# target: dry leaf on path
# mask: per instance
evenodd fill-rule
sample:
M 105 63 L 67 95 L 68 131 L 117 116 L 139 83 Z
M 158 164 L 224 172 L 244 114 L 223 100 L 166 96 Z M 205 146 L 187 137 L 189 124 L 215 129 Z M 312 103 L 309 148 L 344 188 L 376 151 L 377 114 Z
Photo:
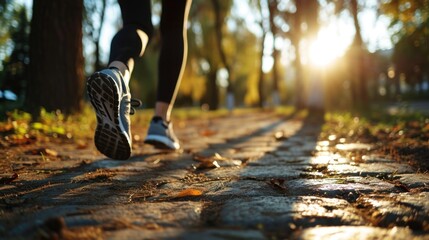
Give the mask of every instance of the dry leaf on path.
M 212 157 L 208 157 L 199 155 L 198 154 L 194 154 L 193 156 L 193 160 L 201 162 L 207 161 L 212 159 Z
M 38 155 L 42 154 L 46 156 L 51 156 L 55 157 L 58 156 L 58 152 L 54 150 L 46 148 L 39 148 L 37 149 L 33 149 L 25 152 L 25 154 L 34 155 Z
M 270 179 L 269 184 L 269 185 L 273 187 L 274 189 L 279 190 L 283 192 L 287 191 L 287 189 L 284 185 L 285 180 L 283 179 Z
M 202 169 L 215 168 L 219 168 L 220 166 L 218 162 L 214 160 L 207 160 L 205 161 L 200 161 L 200 163 L 194 168 L 197 169 Z
M 231 160 L 222 156 L 218 153 L 215 153 L 213 158 L 215 158 L 217 160 L 222 160 L 226 161 L 227 160 Z
M 195 154 L 193 157 L 194 160 L 200 162 L 200 164 L 193 168 L 197 169 L 218 168 L 222 166 L 222 165 L 227 166 L 231 166 L 231 164 L 236 166 L 240 166 L 243 162 L 240 160 L 232 159 L 224 157 L 217 153 L 215 153 L 214 156 L 210 156 L 208 157 Z M 221 163 L 224 162 L 226 163 Z
M 198 196 L 202 195 L 202 191 L 201 191 L 197 189 L 186 189 L 184 190 L 183 190 L 176 195 L 175 198 L 179 198 L 193 196 Z
M 222 156 L 218 153 L 215 153 L 214 157 L 213 158 L 217 160 L 225 161 L 229 161 L 230 162 L 234 165 L 239 166 L 242 164 L 242 161 L 240 160 L 228 158 Z
M 277 131 L 274 135 L 274 136 L 276 140 L 276 141 L 280 141 L 287 140 L 288 138 L 283 131 Z
M 38 139 L 34 136 L 28 136 L 26 135 L 22 137 L 10 137 L 6 136 L 5 138 L 6 142 L 10 144 L 12 146 L 28 145 L 36 142 L 37 140 Z
M 199 155 L 194 155 L 193 158 L 196 161 L 201 162 L 196 166 L 193 167 L 196 169 L 202 169 L 215 168 L 219 168 L 220 166 L 217 161 L 212 158 L 214 157 L 207 157 Z
M 218 131 L 214 131 L 209 129 L 204 129 L 206 130 L 202 130 L 199 132 L 201 136 L 203 136 L 207 137 L 215 135 L 217 132 Z
M 89 147 L 89 143 L 87 141 L 79 140 L 77 141 L 76 142 L 76 149 L 81 150 L 81 149 L 85 149 Z

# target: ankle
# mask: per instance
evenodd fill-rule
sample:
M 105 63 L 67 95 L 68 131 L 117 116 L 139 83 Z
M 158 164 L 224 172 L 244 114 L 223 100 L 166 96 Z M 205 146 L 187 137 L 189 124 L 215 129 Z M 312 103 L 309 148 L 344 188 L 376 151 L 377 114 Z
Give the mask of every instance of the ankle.
M 171 111 L 170 104 L 163 102 L 157 101 L 155 105 L 155 111 L 154 115 L 157 116 L 161 117 L 165 122 L 170 122 L 170 113 Z
M 115 61 L 111 63 L 110 62 L 109 67 L 108 65 L 109 69 L 116 69 L 122 76 L 122 78 L 127 86 L 129 85 L 129 83 L 131 72 L 128 68 L 128 66 L 123 63 L 119 61 Z

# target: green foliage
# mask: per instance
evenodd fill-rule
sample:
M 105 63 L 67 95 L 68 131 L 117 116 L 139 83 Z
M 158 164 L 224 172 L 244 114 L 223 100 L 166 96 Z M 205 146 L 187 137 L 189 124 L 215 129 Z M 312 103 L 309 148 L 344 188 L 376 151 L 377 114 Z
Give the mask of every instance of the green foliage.
M 27 16 L 26 10 L 24 6 L 10 0 L 1 0 L 0 3 L 0 57 L 7 58 L 7 54 L 11 52 L 14 45 L 11 39 L 14 33 L 16 33 L 19 28 L 25 24 L 28 24 L 28 20 L 26 20 Z M 0 64 L 1 64 L 4 59 L 0 59 Z M 23 21 L 25 17 L 25 21 Z M 28 28 L 26 31 L 28 32 Z M 25 14 L 25 16 L 22 15 Z
M 0 136 L 12 142 L 21 141 L 28 139 L 49 139 L 72 140 L 78 141 L 92 138 L 95 130 L 96 122 L 95 114 L 91 106 L 86 105 L 81 113 L 73 115 L 65 115 L 59 111 L 48 112 L 44 109 L 41 110 L 37 119 L 29 113 L 17 110 L 8 112 L 6 120 L 0 122 Z M 214 111 L 208 111 L 199 107 L 189 107 L 187 108 L 177 108 L 173 111 L 172 116 L 173 121 L 179 123 L 182 121 L 196 118 L 200 119 L 205 118 L 224 117 L 233 114 L 237 115 L 251 113 L 258 113 L 259 110 L 251 108 L 238 108 L 231 112 L 226 109 Z M 139 109 L 132 117 L 132 124 L 138 128 L 146 128 L 153 114 L 153 110 L 145 109 Z M 293 112 L 293 108 L 287 107 L 275 109 L 276 113 L 283 115 L 288 115 Z
M 393 59 L 398 74 L 403 74 L 407 83 L 413 85 L 420 84 L 423 78 L 422 75 L 429 74 L 429 69 L 426 67 L 429 66 L 429 0 L 410 1 L 400 0 L 391 0 L 383 3 L 381 6 L 383 13 L 391 18 L 391 28 L 396 31 L 392 38 L 395 44 Z
M 19 100 L 23 97 L 23 91 L 27 81 L 27 71 L 29 63 L 29 46 L 28 41 L 30 30 L 30 23 L 27 16 L 27 12 L 25 6 L 20 6 L 14 10 L 14 15 L 17 17 L 16 22 L 10 25 L 8 31 L 10 38 L 10 42 L 12 45 L 12 51 L 2 63 L 4 68 L 0 77 L 0 89 L 13 91 L 18 96 Z
M 418 27 L 427 23 L 429 16 L 429 0 L 390 0 L 388 1 L 384 1 L 381 5 L 381 9 L 383 13 L 387 16 L 391 18 L 391 27 L 397 30 L 396 37 L 401 36 L 408 35 L 414 32 Z M 397 41 L 400 38 L 396 38 Z
M 66 138 L 64 139 L 87 137 L 89 132 L 93 131 L 95 124 L 95 119 L 94 112 L 87 106 L 81 114 L 67 116 L 59 111 L 49 112 L 44 109 L 41 109 L 39 116 L 36 120 L 30 113 L 17 110 L 12 111 L 7 113 L 7 119 L 0 123 L 0 134 L 2 133 L 14 139 L 48 136 L 56 138 Z
M 429 116 L 416 112 L 408 112 L 404 111 L 391 114 L 387 111 L 378 109 L 378 110 L 373 109 L 357 112 L 344 112 L 332 111 L 325 114 L 326 123 L 323 127 L 320 137 L 324 139 L 333 134 L 337 136 L 337 138 L 346 138 L 350 141 L 377 141 L 375 139 L 384 140 L 385 135 L 390 135 L 391 138 L 395 138 L 405 137 L 408 132 L 415 129 L 417 127 L 425 134 L 429 128 Z

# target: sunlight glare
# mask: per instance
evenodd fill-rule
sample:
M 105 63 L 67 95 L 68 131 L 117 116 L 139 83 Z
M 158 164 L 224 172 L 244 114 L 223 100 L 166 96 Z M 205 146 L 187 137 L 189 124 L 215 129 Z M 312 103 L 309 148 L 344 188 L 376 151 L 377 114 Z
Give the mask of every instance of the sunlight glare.
M 316 39 L 310 42 L 308 51 L 310 63 L 314 66 L 319 67 L 325 67 L 333 63 L 334 61 L 343 56 L 347 48 L 350 44 L 350 39 L 346 37 L 339 35 L 335 28 L 328 26 L 320 30 L 318 35 Z

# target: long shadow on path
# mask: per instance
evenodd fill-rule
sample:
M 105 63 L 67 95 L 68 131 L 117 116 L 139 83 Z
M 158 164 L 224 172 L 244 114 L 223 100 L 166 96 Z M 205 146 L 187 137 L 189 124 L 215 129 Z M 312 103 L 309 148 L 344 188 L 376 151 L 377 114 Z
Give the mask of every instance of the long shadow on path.
M 218 215 L 222 205 L 212 203 L 226 198 L 209 194 L 194 198 L 174 199 L 169 196 L 168 185 L 172 183 L 181 183 L 190 174 L 203 174 L 206 182 L 217 182 L 216 171 L 196 171 L 190 167 L 194 161 L 190 154 L 164 153 L 153 153 L 136 156 L 127 161 L 117 161 L 102 159 L 69 169 L 62 173 L 56 174 L 45 179 L 20 182 L 20 187 L 1 194 L 10 196 L 15 190 L 16 197 L 25 200 L 17 205 L 8 205 L 3 209 L 9 219 L 2 218 L 1 222 L 9 231 L 10 236 L 20 236 L 31 233 L 43 224 L 47 218 L 64 217 L 68 227 L 91 226 L 97 226 L 109 223 L 109 218 L 127 219 L 115 210 L 110 213 L 105 210 L 110 208 L 123 210 L 123 215 L 143 211 L 128 218 L 138 226 L 153 222 L 165 227 L 203 228 L 208 225 L 215 226 L 229 226 L 228 221 L 206 216 L 213 214 Z M 223 151 L 221 150 L 247 151 L 251 148 L 245 148 L 246 143 L 258 138 L 258 140 L 250 145 L 255 147 L 259 144 L 266 146 L 265 139 L 275 139 L 273 136 L 276 131 L 287 128 L 289 120 L 293 119 L 294 115 L 286 117 L 272 119 L 272 116 L 262 116 L 256 117 L 263 123 L 255 127 L 242 125 L 234 128 L 247 127 L 246 132 L 234 138 L 228 138 L 225 143 L 215 144 L 210 144 L 206 150 Z M 307 149 L 316 146 L 317 138 L 323 123 L 323 114 L 311 114 L 303 121 L 303 125 L 294 135 L 288 136 L 288 139 L 295 139 L 297 144 L 305 144 Z M 266 175 L 252 176 L 254 167 L 248 166 L 241 169 L 232 169 L 238 177 L 229 182 L 233 182 L 253 178 L 265 179 L 271 177 L 269 168 L 278 168 L 278 166 L 258 166 L 269 170 Z M 227 199 L 241 199 L 249 196 L 233 190 Z M 167 215 L 170 208 L 177 208 L 177 217 L 170 219 L 159 220 Z M 159 211 L 151 219 L 147 219 L 153 211 Z M 200 208 L 201 213 L 195 212 L 195 208 Z M 25 216 L 17 217 L 19 211 Z M 224 175 L 230 179 L 234 179 L 231 175 Z M 181 218 L 183 218 L 183 223 L 177 223 Z M 189 182 L 184 184 L 192 185 L 194 181 Z M 254 119 L 250 124 L 257 124 Z M 94 214 L 102 215 L 94 218 Z M 275 190 L 272 194 L 278 196 Z M 139 205 L 134 207 L 135 202 Z

